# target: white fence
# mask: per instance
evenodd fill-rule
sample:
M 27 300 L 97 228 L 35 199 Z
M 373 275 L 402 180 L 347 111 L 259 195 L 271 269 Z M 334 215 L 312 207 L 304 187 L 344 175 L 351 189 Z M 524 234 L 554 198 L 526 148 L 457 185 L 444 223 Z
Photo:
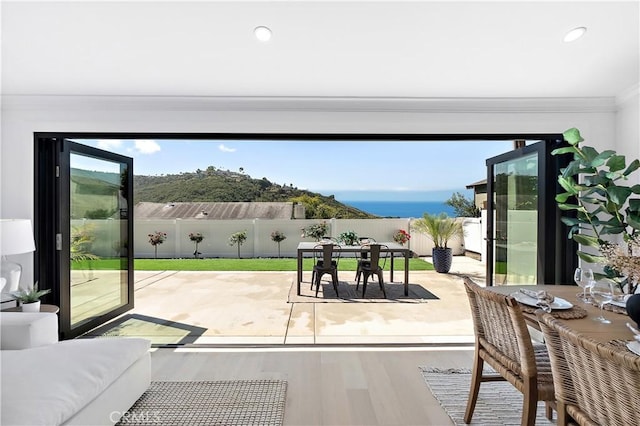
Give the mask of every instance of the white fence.
M 136 220 L 134 226 L 134 253 L 136 258 L 154 258 L 154 248 L 148 241 L 148 235 L 157 231 L 167 233 L 167 238 L 163 244 L 158 245 L 158 258 L 192 258 L 195 246 L 189 238 L 189 233 L 201 233 L 204 237 L 198 248 L 203 257 L 237 258 L 237 245 L 230 246 L 228 240 L 232 233 L 247 230 L 247 239 L 240 249 L 240 254 L 242 258 L 261 257 L 278 257 L 278 245 L 271 240 L 271 232 L 278 230 L 288 237 L 280 243 L 281 257 L 295 257 L 297 246 L 300 241 L 313 241 L 309 238 L 302 238 L 302 228 L 312 224 L 317 224 L 320 220 L 266 220 L 262 219 L 244 220 L 178 220 Z M 392 241 L 392 235 L 400 229 L 409 230 L 412 236 L 407 246 L 420 256 L 430 256 L 433 245 L 430 239 L 411 228 L 411 219 L 332 219 L 327 221 L 330 230 L 327 235 L 337 238 L 342 232 L 353 231 L 359 236 L 371 237 L 380 242 Z M 110 257 L 114 255 L 114 242 L 119 242 L 119 221 L 111 220 L 74 220 L 72 226 L 77 229 L 84 226 L 96 237 L 91 248 L 91 252 L 102 257 Z M 448 244 L 456 255 L 465 253 L 462 238 L 455 238 Z

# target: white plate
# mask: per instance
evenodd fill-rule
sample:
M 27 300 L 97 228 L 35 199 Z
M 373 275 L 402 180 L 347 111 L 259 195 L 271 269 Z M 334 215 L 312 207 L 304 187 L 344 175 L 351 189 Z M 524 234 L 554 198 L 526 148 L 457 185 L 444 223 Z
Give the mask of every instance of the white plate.
M 538 306 L 536 299 L 518 291 L 511 294 L 512 298 L 513 297 L 519 302 L 529 306 L 536 307 Z M 564 299 L 559 297 L 555 297 L 553 302 L 549 306 L 554 310 L 564 310 L 572 308 L 573 304 Z
M 607 303 L 611 303 L 609 304 L 613 305 L 627 309 L 626 308 L 626 301 L 612 301 Z
M 640 342 L 635 341 L 631 341 L 626 344 L 626 347 L 632 352 L 640 356 Z

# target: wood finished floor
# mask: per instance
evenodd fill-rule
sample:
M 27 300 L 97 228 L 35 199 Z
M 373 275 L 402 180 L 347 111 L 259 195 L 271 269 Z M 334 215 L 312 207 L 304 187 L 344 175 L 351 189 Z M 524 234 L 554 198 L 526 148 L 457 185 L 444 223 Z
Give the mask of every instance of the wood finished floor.
M 217 349 L 157 349 L 152 354 L 152 380 L 161 381 L 233 380 L 252 379 L 280 379 L 288 381 L 288 387 L 285 416 L 285 425 L 452 425 L 451 421 L 434 398 L 424 382 L 418 367 L 425 366 L 444 368 L 471 368 L 473 351 L 473 347 L 461 349 L 445 348 L 382 350 L 378 348 L 366 350 L 362 348 L 346 349 L 266 349 L 221 350 Z M 459 396 L 466 401 L 467 394 Z

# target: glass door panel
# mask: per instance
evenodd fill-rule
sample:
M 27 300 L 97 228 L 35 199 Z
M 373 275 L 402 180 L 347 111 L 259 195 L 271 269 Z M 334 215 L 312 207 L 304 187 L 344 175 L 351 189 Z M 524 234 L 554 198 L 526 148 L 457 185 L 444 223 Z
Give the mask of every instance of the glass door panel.
M 69 159 L 70 169 L 69 191 L 70 231 L 69 255 L 70 279 L 70 328 L 75 328 L 131 303 L 129 292 L 129 257 L 127 252 L 128 240 L 128 201 L 126 196 L 129 165 L 122 162 L 97 158 L 71 150 Z
M 85 145 L 54 134 L 43 134 L 36 137 L 36 223 L 35 234 L 38 250 L 35 274 L 42 288 L 51 289 L 51 302 L 59 306 L 59 330 L 61 339 L 74 338 L 132 309 L 134 305 L 132 236 L 133 232 L 133 162 L 131 158 Z
M 494 165 L 494 186 L 495 208 L 494 245 L 495 249 L 493 282 L 498 285 L 511 284 L 537 284 L 538 222 L 538 153 L 533 153 L 525 156 L 505 161 Z

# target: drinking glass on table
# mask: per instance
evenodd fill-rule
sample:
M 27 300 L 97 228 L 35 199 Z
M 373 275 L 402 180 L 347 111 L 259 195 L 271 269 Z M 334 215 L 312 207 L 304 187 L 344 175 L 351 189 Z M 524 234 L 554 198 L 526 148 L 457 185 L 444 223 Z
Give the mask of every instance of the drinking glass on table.
M 591 269 L 585 270 L 579 267 L 574 270 L 574 280 L 578 286 L 583 289 L 583 293 L 581 297 L 581 300 L 586 303 L 588 300 L 586 293 L 587 288 L 591 288 L 594 282 L 593 272 Z
M 613 287 L 611 283 L 605 280 L 595 281 L 591 290 L 591 295 L 594 301 L 599 305 L 600 309 L 600 316 L 594 318 L 595 321 L 598 321 L 604 324 L 608 324 L 612 322 L 605 318 L 603 314 L 604 308 L 603 309 L 604 304 L 611 301 L 613 297 Z

